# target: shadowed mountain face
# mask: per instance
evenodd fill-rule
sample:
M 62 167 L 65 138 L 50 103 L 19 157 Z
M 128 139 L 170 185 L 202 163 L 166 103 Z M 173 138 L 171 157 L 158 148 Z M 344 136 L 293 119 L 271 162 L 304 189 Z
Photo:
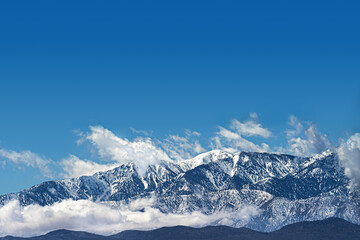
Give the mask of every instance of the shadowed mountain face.
M 67 199 L 79 200 L 86 199 L 106 204 L 128 203 L 136 199 L 146 198 L 153 195 L 156 199 L 152 207 L 159 209 L 162 213 L 172 213 L 179 214 L 197 211 L 207 214 L 211 214 L 221 211 L 235 211 L 246 206 L 255 206 L 259 213 L 246 221 L 233 219 L 231 226 L 236 227 L 245 226 L 255 230 L 264 231 L 273 231 L 291 223 L 319 220 L 331 217 L 342 218 L 354 223 L 360 223 L 359 198 L 349 187 L 350 183 L 339 163 L 337 156 L 329 151 L 311 158 L 302 158 L 293 156 L 263 153 L 246 153 L 232 154 L 220 151 L 212 151 L 200 155 L 192 159 L 175 163 L 171 162 L 162 162 L 157 165 L 150 165 L 144 175 L 140 176 L 137 171 L 137 167 L 132 163 L 124 164 L 110 171 L 97 173 L 92 176 L 84 176 L 77 178 L 46 182 L 17 193 L 0 196 L 0 205 L 12 199 L 18 199 L 22 205 L 38 204 L 42 206 L 49 205 Z
M 84 232 L 79 232 L 64 230 L 55 231 L 39 237 L 23 238 L 10 237 L 0 238 L 2 240 L 19 240 L 23 239 L 36 240 L 84 240 L 86 239 L 93 240 L 166 240 L 170 239 L 177 240 L 231 240 L 235 239 L 248 240 L 309 240 L 356 240 L 360 239 L 360 226 L 353 224 L 341 219 L 333 218 L 322 220 L 323 221 L 303 222 L 289 225 L 277 231 L 268 233 L 259 232 L 244 228 L 234 228 L 223 226 L 212 226 L 201 228 L 195 228 L 180 226 L 162 228 L 150 231 L 126 231 L 110 236 L 104 236 L 96 235 Z

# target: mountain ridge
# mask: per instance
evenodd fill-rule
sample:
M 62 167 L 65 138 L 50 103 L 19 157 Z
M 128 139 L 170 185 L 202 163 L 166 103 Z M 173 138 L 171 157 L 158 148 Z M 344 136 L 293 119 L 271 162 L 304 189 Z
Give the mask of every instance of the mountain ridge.
M 261 212 L 248 221 L 233 219 L 231 226 L 236 227 L 244 226 L 261 231 L 273 231 L 292 223 L 310 220 L 319 220 L 331 217 L 339 217 L 354 223 L 359 223 L 360 216 L 358 204 L 360 200 L 352 195 L 350 188 L 350 181 L 345 174 L 336 155 L 329 151 L 309 158 L 305 158 L 284 154 L 258 153 L 244 152 L 233 154 L 218 150 L 214 150 L 200 155 L 192 159 L 178 162 L 180 163 L 162 161 L 156 165 L 149 165 L 144 175 L 138 175 L 137 167 L 133 162 L 127 163 L 108 171 L 95 173 L 91 176 L 83 176 L 76 178 L 45 182 L 14 194 L 0 195 L 0 205 L 12 199 L 18 199 L 22 205 L 38 204 L 42 206 L 50 205 L 68 199 L 78 200 L 84 199 L 107 204 L 128 203 L 137 199 L 143 199 L 153 196 L 157 197 L 152 207 L 164 213 L 181 214 L 197 211 L 210 215 L 220 211 L 235 211 L 247 206 L 254 206 Z
M 137 239 L 150 240 L 172 239 L 177 240 L 183 239 L 196 240 L 204 239 L 211 240 L 226 239 L 230 240 L 234 239 L 255 240 L 283 240 L 287 239 L 298 240 L 302 239 L 315 240 L 333 240 L 337 239 L 348 240 L 355 240 L 360 239 L 360 226 L 338 218 L 329 218 L 319 221 L 309 221 L 291 224 L 284 227 L 276 231 L 270 232 L 261 232 L 245 228 L 235 228 L 227 226 L 208 226 L 200 228 L 196 228 L 185 226 L 180 226 L 164 227 L 157 229 L 148 231 L 134 230 L 128 230 L 115 234 L 107 236 L 100 235 L 79 231 L 73 231 L 62 229 L 50 232 L 44 235 L 26 238 L 20 237 L 7 236 L 0 239 L 1 240 L 67 240 L 74 239 L 83 240 L 87 239 L 98 240 L 133 240 Z

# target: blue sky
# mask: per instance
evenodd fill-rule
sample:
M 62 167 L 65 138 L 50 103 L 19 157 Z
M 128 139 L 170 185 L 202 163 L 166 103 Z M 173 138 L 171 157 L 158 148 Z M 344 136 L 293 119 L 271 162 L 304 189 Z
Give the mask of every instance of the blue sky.
M 297 135 L 306 141 L 306 130 L 316 123 L 316 131 L 333 145 L 359 131 L 360 85 L 360 42 L 358 5 L 357 1 L 301 1 L 297 2 L 277 1 L 184 1 L 178 2 L 110 1 L 2 1 L 0 8 L 0 148 L 3 152 L 0 162 L 0 193 L 15 192 L 47 179 L 36 164 L 32 166 L 28 161 L 34 161 L 34 156 L 19 155 L 16 161 L 4 153 L 30 151 L 43 160 L 58 163 L 72 156 L 103 164 L 99 145 L 91 139 L 93 133 L 88 126 L 103 126 L 119 138 L 133 140 L 137 137 L 150 138 L 153 144 L 163 149 L 170 136 L 185 136 L 192 143 L 198 142 L 205 151 L 214 148 L 211 144 L 222 128 L 231 130 L 259 146 L 265 141 L 272 151 L 288 148 L 290 137 L 286 135 L 295 124 L 289 126 L 289 117 L 294 115 L 303 128 Z M 269 137 L 235 129 L 234 119 L 243 124 L 250 123 L 271 132 Z M 130 128 L 147 131 L 147 135 L 134 132 Z M 61 167 L 52 164 L 55 172 L 61 171 Z M 195 130 L 199 135 L 185 134 Z M 89 144 L 78 144 L 80 138 Z M 56 173 L 52 178 L 64 176 Z

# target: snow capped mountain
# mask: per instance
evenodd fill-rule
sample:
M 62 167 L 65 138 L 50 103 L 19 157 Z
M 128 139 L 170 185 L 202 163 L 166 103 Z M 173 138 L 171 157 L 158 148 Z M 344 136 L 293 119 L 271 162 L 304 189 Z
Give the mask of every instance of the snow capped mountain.
M 288 155 L 243 152 L 235 154 L 215 150 L 200 155 L 190 160 L 175 162 L 164 161 L 157 165 L 149 165 L 144 175 L 138 175 L 137 166 L 133 163 L 124 164 L 110 171 L 96 173 L 92 176 L 83 176 L 77 178 L 45 182 L 17 193 L 0 196 L 0 204 L 4 204 L 11 199 L 18 199 L 22 205 L 38 204 L 42 206 L 49 205 L 67 199 L 79 200 L 86 199 L 107 204 L 127 203 L 138 199 L 154 197 L 153 207 L 164 213 L 173 213 L 180 214 L 198 211 L 208 215 L 222 211 L 233 211 L 250 206 L 258 208 L 258 214 L 246 222 L 234 218 L 231 225 L 237 227 L 245 225 L 255 230 L 268 231 L 276 230 L 285 225 L 296 222 L 325 219 L 331 217 L 339 217 L 355 223 L 360 223 L 359 198 L 356 192 L 351 191 L 350 181 L 346 176 L 336 155 L 328 151 L 310 158 L 304 158 Z

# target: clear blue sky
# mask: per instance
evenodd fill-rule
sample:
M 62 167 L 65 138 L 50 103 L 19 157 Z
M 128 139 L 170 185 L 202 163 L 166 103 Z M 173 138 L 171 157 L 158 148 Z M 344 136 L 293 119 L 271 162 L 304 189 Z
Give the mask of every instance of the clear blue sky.
M 217 126 L 226 126 L 231 119 L 246 120 L 252 111 L 258 114 L 262 125 L 273 132 L 284 132 L 289 115 L 295 115 L 300 119 L 317 123 L 320 131 L 327 134 L 332 142 L 360 130 L 360 18 L 358 1 L 135 1 L 0 1 L 0 148 L 18 151 L 28 150 L 56 161 L 73 154 L 87 157 L 87 150 L 74 143 L 79 138 L 73 130 L 86 131 L 89 125 L 101 125 L 122 137 L 132 137 L 130 127 L 153 132 L 153 137 L 160 138 L 189 129 L 200 132 L 204 138 L 209 137 L 215 132 Z M 0 169 L 0 193 L 16 191 L 44 180 L 34 169 L 22 169 L 8 163 Z M 269 143 L 279 140 L 272 138 Z

